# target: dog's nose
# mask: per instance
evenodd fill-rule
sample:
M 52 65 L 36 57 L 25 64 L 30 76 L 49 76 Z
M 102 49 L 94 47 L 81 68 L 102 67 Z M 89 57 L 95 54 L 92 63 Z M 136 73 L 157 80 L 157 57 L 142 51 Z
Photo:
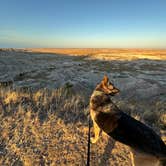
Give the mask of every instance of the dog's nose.
M 120 90 L 116 88 L 115 90 L 114 88 L 114 93 L 119 93 L 120 91 Z

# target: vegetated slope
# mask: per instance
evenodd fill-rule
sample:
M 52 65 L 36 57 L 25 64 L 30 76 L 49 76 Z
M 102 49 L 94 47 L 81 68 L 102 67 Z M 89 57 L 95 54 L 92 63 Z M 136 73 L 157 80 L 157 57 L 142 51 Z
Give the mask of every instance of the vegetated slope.
M 88 125 L 87 118 L 89 109 L 87 108 L 88 102 L 85 98 L 72 92 L 72 89 L 68 88 L 62 88 L 54 90 L 42 89 L 35 92 L 29 90 L 23 91 L 19 89 L 17 90 L 0 88 L 0 93 L 0 146 L 0 165 L 85 165 L 87 156 L 87 145 Z M 103 137 L 95 144 L 91 145 L 91 165 L 97 165 L 130 165 L 130 160 L 129 149 L 125 146 L 119 143 L 115 143 L 111 138 L 103 134 Z M 151 122 L 157 122 L 152 117 Z M 147 119 L 148 115 L 145 116 Z M 157 121 L 159 121 L 158 117 Z
M 61 164 L 74 165 L 79 165 L 80 163 L 85 166 L 86 152 L 86 144 L 87 136 L 86 117 L 84 111 L 84 104 L 82 98 L 79 96 L 75 96 L 66 91 L 62 89 L 58 89 L 53 91 L 44 90 L 40 90 L 34 93 L 30 92 L 12 91 L 12 89 L 7 90 L 1 89 L 0 94 L 1 103 L 0 108 L 0 165 L 57 165 Z

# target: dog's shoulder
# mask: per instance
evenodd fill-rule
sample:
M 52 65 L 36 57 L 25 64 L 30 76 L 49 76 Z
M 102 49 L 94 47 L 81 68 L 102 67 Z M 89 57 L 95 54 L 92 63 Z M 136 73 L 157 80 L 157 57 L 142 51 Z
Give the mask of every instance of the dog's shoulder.
M 117 109 L 112 108 L 112 104 L 109 104 L 102 107 L 99 107 L 96 112 L 94 119 L 98 125 L 103 131 L 107 133 L 107 134 L 115 129 L 118 125 L 118 120 L 120 119 L 121 115 L 121 111 L 118 110 L 116 106 L 115 108 Z M 114 104 L 113 106 L 115 106 Z

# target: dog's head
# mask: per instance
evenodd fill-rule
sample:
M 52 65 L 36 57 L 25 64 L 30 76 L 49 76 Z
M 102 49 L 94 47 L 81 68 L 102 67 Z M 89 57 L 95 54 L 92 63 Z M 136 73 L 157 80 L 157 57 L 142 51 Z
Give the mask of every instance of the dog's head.
M 107 76 L 104 76 L 103 80 L 98 84 L 95 90 L 101 91 L 108 95 L 114 96 L 116 94 L 120 92 L 119 89 L 118 89 L 110 82 L 109 81 L 109 80 Z

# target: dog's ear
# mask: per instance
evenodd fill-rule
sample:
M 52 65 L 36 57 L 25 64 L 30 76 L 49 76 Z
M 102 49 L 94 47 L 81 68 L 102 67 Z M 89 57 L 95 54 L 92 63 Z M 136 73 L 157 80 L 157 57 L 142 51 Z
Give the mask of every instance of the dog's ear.
M 103 82 L 104 85 L 107 85 L 109 81 L 109 78 L 105 75 L 102 82 Z

